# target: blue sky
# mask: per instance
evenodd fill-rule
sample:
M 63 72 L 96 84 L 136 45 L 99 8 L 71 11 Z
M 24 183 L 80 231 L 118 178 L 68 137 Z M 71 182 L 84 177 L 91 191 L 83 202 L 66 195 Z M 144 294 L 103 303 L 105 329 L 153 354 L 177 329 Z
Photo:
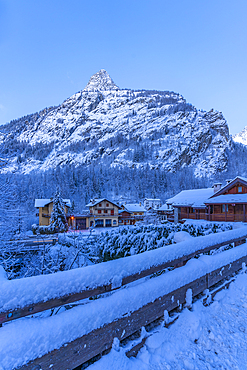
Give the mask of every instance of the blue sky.
M 245 109 L 247 77 L 247 0 L 209 0 L 205 1 L 191 0 L 127 0 L 123 1 L 103 0 L 86 1 L 80 0 L 0 0 L 0 124 L 30 113 L 38 111 L 48 106 L 57 105 L 76 92 L 84 88 L 92 74 L 103 68 L 107 70 L 119 88 L 170 90 L 182 94 L 188 102 L 200 109 L 222 111 L 229 124 L 231 133 L 236 133 L 242 130 L 247 124 Z

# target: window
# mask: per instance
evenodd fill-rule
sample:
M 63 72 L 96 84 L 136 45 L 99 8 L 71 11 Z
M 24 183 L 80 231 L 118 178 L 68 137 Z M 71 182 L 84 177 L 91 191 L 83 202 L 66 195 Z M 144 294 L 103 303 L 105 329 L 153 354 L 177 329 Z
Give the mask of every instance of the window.
M 238 190 L 239 193 L 242 192 L 242 186 L 240 186 L 239 185 Z
M 227 212 L 228 212 L 228 205 L 222 205 L 222 213 Z
M 113 220 L 113 225 L 116 225 L 117 223 L 117 221 L 115 220 Z
M 99 207 L 102 207 L 102 205 L 103 204 L 99 203 Z
M 111 219 L 106 219 L 105 222 L 105 226 L 107 227 L 111 227 Z
M 101 214 L 101 210 L 98 210 L 98 214 Z
M 106 214 L 109 212 L 105 209 L 104 212 Z
M 106 207 L 109 207 L 109 203 L 106 203 Z
M 111 210 L 111 215 L 114 215 L 114 210 Z
M 103 220 L 96 220 L 96 225 L 94 226 L 99 227 L 103 227 Z

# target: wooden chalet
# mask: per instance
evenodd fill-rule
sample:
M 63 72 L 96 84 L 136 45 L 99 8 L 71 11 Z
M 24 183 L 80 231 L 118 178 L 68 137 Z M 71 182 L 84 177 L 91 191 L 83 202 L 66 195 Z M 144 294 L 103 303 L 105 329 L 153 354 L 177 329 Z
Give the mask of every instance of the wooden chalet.
M 207 219 L 207 207 L 204 202 L 215 193 L 213 188 L 204 188 L 206 189 L 201 189 L 185 190 L 181 192 L 175 196 L 167 200 L 168 209 L 174 209 L 174 218 L 178 217 L 177 218 L 177 222 L 183 219 Z
M 247 179 L 238 176 L 232 180 L 228 180 L 226 185 L 213 194 L 210 198 L 205 201 L 205 205 L 207 206 L 207 220 L 212 221 L 224 221 L 233 222 L 238 221 L 247 222 Z

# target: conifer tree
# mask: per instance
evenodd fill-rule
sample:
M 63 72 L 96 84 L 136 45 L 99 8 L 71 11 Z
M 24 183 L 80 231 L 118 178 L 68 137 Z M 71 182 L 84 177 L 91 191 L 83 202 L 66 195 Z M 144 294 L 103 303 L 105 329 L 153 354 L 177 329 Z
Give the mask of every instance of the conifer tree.
M 53 231 L 64 232 L 68 230 L 68 225 L 65 213 L 65 204 L 62 198 L 61 197 L 59 190 L 57 190 L 55 196 L 53 200 L 53 209 L 51 213 L 50 224 L 50 229 Z

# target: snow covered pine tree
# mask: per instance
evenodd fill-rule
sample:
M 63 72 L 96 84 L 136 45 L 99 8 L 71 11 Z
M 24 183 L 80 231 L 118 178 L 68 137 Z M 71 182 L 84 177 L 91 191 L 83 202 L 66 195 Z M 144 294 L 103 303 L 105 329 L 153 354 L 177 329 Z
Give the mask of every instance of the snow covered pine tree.
M 57 232 L 64 232 L 68 230 L 68 225 L 65 213 L 65 205 L 62 198 L 61 197 L 59 190 L 57 190 L 55 196 L 53 200 L 53 209 L 51 213 L 50 224 L 50 230 Z

